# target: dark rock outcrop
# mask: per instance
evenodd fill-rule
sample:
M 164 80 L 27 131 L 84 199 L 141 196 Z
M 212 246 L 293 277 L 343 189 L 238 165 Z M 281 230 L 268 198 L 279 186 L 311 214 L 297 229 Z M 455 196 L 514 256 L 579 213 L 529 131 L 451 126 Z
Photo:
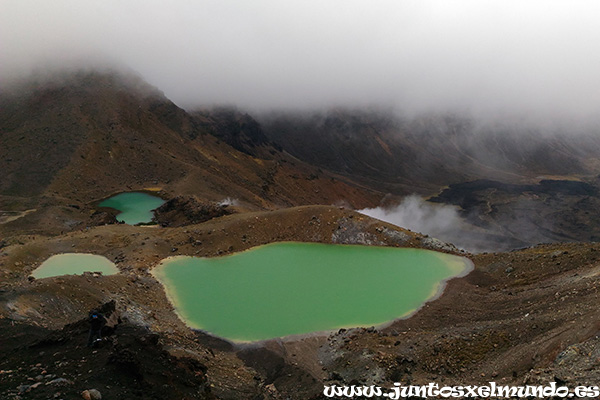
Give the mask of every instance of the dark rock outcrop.
M 193 224 L 201 223 L 220 216 L 227 215 L 232 213 L 228 206 L 214 203 L 202 202 L 193 197 L 178 196 L 168 201 L 155 210 L 155 219 L 162 227 L 178 227 Z

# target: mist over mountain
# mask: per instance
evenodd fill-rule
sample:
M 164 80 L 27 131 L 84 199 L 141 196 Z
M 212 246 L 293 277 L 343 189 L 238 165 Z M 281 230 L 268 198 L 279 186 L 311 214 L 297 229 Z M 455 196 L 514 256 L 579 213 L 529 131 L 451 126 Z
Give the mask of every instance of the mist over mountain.
M 599 200 L 597 189 L 599 171 L 600 137 L 595 125 L 581 126 L 542 125 L 520 120 L 493 121 L 474 118 L 467 115 L 431 113 L 407 117 L 391 111 L 338 108 L 316 112 L 272 112 L 258 117 L 268 137 L 290 153 L 307 162 L 352 178 L 366 185 L 388 193 L 379 206 L 362 211 L 368 215 L 452 242 L 471 251 L 479 251 L 518 248 L 541 242 L 598 240 L 596 207 Z M 427 200 L 448 205 L 454 208 L 432 205 Z
M 42 202 L 55 207 L 28 217 L 32 224 L 46 213 L 67 212 L 69 204 L 85 209 L 95 201 L 123 187 L 133 190 L 157 186 L 185 195 L 197 196 L 203 201 L 219 202 L 229 197 L 241 206 L 261 209 L 300 204 L 340 204 L 359 209 L 370 208 L 378 217 L 393 223 L 408 223 L 402 215 L 423 214 L 419 223 L 407 227 L 454 242 L 471 251 L 521 247 L 544 241 L 595 240 L 600 234 L 595 223 L 597 212 L 600 141 L 592 128 L 573 134 L 558 128 L 551 130 L 519 121 L 493 123 L 455 114 L 431 113 L 408 117 L 390 110 L 337 108 L 315 112 L 276 112 L 253 114 L 231 107 L 211 107 L 188 112 L 171 102 L 163 93 L 136 74 L 111 70 L 86 70 L 37 75 L 4 88 L 0 93 L 0 140 L 0 166 L 5 173 L 0 184 L 0 205 L 7 209 L 19 203 L 33 209 Z M 427 199 L 455 207 L 448 224 L 435 213 L 435 206 L 422 201 Z M 83 214 L 72 217 L 72 227 L 85 221 Z M 418 202 L 403 198 L 414 193 L 424 197 Z M 579 190 L 568 182 L 577 182 L 592 189 Z
M 319 5 L 302 1 L 259 0 L 245 3 L 217 0 L 195 2 L 175 1 L 167 5 L 158 1 L 139 2 L 58 0 L 48 4 L 26 0 L 4 2 L 0 20 L 0 35 L 3 39 L 0 67 L 0 87 L 14 77 L 48 69 L 75 68 L 120 65 L 136 70 L 150 83 L 161 88 L 172 101 L 187 109 L 215 104 L 234 104 L 251 112 L 278 109 L 323 109 L 336 106 L 362 108 L 369 106 L 390 107 L 406 113 L 441 112 L 470 113 L 476 117 L 503 118 L 509 116 L 556 122 L 574 120 L 596 119 L 600 101 L 599 82 L 600 57 L 593 49 L 592 41 L 600 32 L 595 16 L 600 12 L 600 5 L 592 1 L 565 2 L 556 0 L 517 2 L 494 1 L 483 3 L 471 0 L 450 3 L 438 0 L 401 2 L 386 0 L 373 3 L 356 0 L 332 0 Z
M 488 122 L 464 115 L 431 113 L 412 117 L 403 117 L 391 111 L 340 109 L 332 109 L 313 113 L 295 112 L 265 114 L 258 117 L 267 135 L 292 154 L 311 163 L 348 175 L 359 176 L 384 186 L 388 184 L 390 192 L 412 191 L 426 194 L 448 184 L 483 178 L 516 181 L 547 175 L 592 174 L 596 171 L 595 161 L 600 150 L 600 140 L 597 135 L 598 130 L 592 126 L 575 134 L 570 130 L 556 126 L 551 129 L 519 121 Z
M 285 154 L 264 136 L 259 124 L 249 115 L 233 110 L 221 110 L 191 114 L 175 105 L 160 91 L 134 75 L 128 73 L 84 70 L 77 72 L 67 71 L 54 76 L 49 75 L 21 81 L 0 93 L 0 171 L 0 211 L 19 214 L 28 210 L 36 210 L 18 223 L 40 232 L 68 231 L 82 225 L 99 223 L 91 216 L 97 202 L 110 194 L 126 190 L 142 190 L 156 187 L 181 196 L 195 196 L 202 202 L 220 202 L 229 197 L 243 208 L 266 209 L 283 206 L 320 203 L 331 204 L 342 201 L 357 207 L 373 205 L 381 195 L 377 190 L 361 187 L 350 179 L 333 175 Z M 10 224 L 0 224 L 0 233 L 19 231 Z M 51 223 L 62 215 L 62 224 Z

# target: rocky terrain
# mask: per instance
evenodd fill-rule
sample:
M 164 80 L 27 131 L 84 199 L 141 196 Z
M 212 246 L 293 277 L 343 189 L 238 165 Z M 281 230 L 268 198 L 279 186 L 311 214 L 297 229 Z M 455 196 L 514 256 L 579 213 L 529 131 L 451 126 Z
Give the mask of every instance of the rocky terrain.
M 190 330 L 177 319 L 160 286 L 147 271 L 164 257 L 175 254 L 214 256 L 278 240 L 292 240 L 425 247 L 446 251 L 454 250 L 418 235 L 340 208 L 310 206 L 279 211 L 237 214 L 179 228 L 132 227 L 125 225 L 107 225 L 52 238 L 33 237 L 26 243 L 4 247 L 0 260 L 3 272 L 1 293 L 4 353 L 0 365 L 0 391 L 5 398 L 44 398 L 60 393 L 56 398 L 79 398 L 81 391 L 94 388 L 112 399 L 127 394 L 128 398 L 298 398 L 319 398 L 324 384 L 376 384 L 390 387 L 396 381 L 419 383 L 484 383 L 490 380 L 512 384 L 560 381 L 571 386 L 598 382 L 598 294 L 600 271 L 600 247 L 593 244 L 545 245 L 513 252 L 470 255 L 476 269 L 466 277 L 451 280 L 443 295 L 406 320 L 399 320 L 384 328 L 361 328 L 342 330 L 326 335 L 268 341 L 254 345 L 237 345 Z M 118 264 L 121 274 L 110 276 L 69 276 L 30 281 L 26 276 L 50 254 L 67 251 L 92 252 L 106 256 Z M 101 349 L 85 348 L 87 310 L 112 303 L 120 321 Z
M 84 72 L 49 80 L 45 77 L 0 92 L 0 313 L 0 399 L 77 399 L 86 398 L 121 399 L 321 399 L 324 385 L 378 385 L 389 388 L 395 383 L 481 384 L 491 381 L 513 385 L 555 382 L 569 386 L 598 384 L 600 360 L 599 322 L 600 250 L 597 240 L 598 197 L 593 140 L 583 149 L 558 137 L 525 146 L 513 155 L 514 145 L 498 136 L 484 136 L 478 145 L 467 146 L 465 132 L 472 128 L 462 120 L 403 123 L 381 117 L 375 125 L 368 116 L 337 114 L 324 119 L 294 120 L 282 116 L 260 123 L 249 115 L 228 109 L 188 112 L 174 105 L 158 91 L 134 76 Z M 184 326 L 150 270 L 166 257 L 178 255 L 214 257 L 277 241 L 295 241 L 423 248 L 466 256 L 475 263 L 469 275 L 449 281 L 442 295 L 408 318 L 380 327 L 363 327 L 239 345 Z M 431 196 L 430 201 L 458 206 L 464 218 L 481 232 L 496 235 L 520 250 L 469 254 L 439 240 L 359 214 L 352 209 L 372 207 L 413 191 Z M 108 276 L 91 273 L 34 280 L 30 273 L 52 254 L 75 252 L 101 254 L 115 263 L 121 273 Z M 116 223 L 116 211 L 96 206 L 113 193 L 145 189 L 168 201 L 156 211 L 154 224 L 133 226 Z M 87 316 L 90 309 L 101 309 L 108 318 L 104 343 L 94 348 L 86 347 L 88 329 Z M 450 144 L 460 151 L 446 159 L 438 157 Z M 503 151 L 474 157 L 477 146 Z M 405 135 L 401 141 L 391 134 L 400 125 Z M 558 243 L 529 246 L 546 240 Z M 431 146 L 420 147 L 425 137 Z
M 227 342 L 191 331 L 177 318 L 160 285 L 148 272 L 164 257 L 181 254 L 204 256 L 214 256 L 227 254 L 270 242 L 291 240 L 332 243 L 422 247 L 445 251 L 457 251 L 452 247 L 338 207 L 306 206 L 277 211 L 234 214 L 213 219 L 201 224 L 166 229 L 150 226 L 106 225 L 54 237 L 29 237 L 20 244 L 10 245 L 4 248 L 0 257 L 2 276 L 0 289 L 1 321 L 11 326 L 6 337 L 5 357 L 0 369 L 7 371 L 2 377 L 3 395 L 43 396 L 56 393 L 75 395 L 92 384 L 103 393 L 128 393 L 132 396 L 146 396 L 146 389 L 159 398 L 164 398 L 165 394 L 154 379 L 154 373 L 174 385 L 194 388 L 171 394 L 169 398 L 204 398 L 214 391 L 218 398 L 239 398 L 241 392 L 254 396 L 278 390 L 274 387 L 267 388 L 278 375 L 280 368 L 291 368 L 292 373 L 307 377 L 305 389 L 288 382 L 286 391 L 314 394 L 318 380 L 302 368 L 291 365 L 278 354 L 262 356 L 262 347 L 247 346 L 237 347 Z M 106 256 L 117 264 L 121 274 L 109 276 L 66 276 L 31 281 L 28 277 L 32 270 L 50 255 L 63 252 L 90 252 Z M 94 353 L 84 345 L 87 337 L 87 311 L 112 302 L 122 323 L 116 325 L 112 340 Z M 89 361 L 110 376 L 115 372 L 113 359 L 122 357 L 131 358 L 125 365 L 134 365 L 133 378 L 113 382 L 100 380 L 101 373 L 90 367 L 90 372 L 84 374 L 70 362 L 58 365 L 45 361 L 41 367 L 34 367 L 45 358 L 38 355 L 41 351 L 48 361 L 64 352 L 67 360 L 75 360 L 77 366 Z M 160 368 L 169 369 L 169 360 L 187 370 L 192 368 L 191 384 L 176 369 L 163 376 Z M 45 370 L 51 377 L 38 381 L 43 383 L 31 389 L 40 373 L 30 377 L 31 368 L 37 372 Z M 64 386 L 45 385 L 56 376 L 72 381 Z M 307 338 L 284 346 L 302 346 L 303 341 L 320 342 L 322 338 Z M 164 367 L 155 366 L 152 359 L 158 355 L 164 358 Z M 127 346 L 131 343 L 150 355 L 139 355 Z M 272 358 L 278 370 L 261 361 L 263 357 Z M 36 361 L 33 366 L 18 370 L 27 360 Z M 171 355 L 186 355 L 184 360 L 171 361 Z M 268 346 L 280 346 L 276 340 Z M 207 376 L 211 376 L 210 383 L 205 385 Z
M 507 121 L 499 122 L 480 120 L 466 116 L 447 114 L 424 114 L 404 117 L 391 111 L 374 110 L 332 109 L 327 111 L 309 112 L 272 112 L 258 116 L 266 136 L 291 154 L 314 165 L 356 178 L 394 194 L 433 194 L 446 185 L 481 179 L 492 179 L 509 183 L 522 183 L 543 175 L 561 176 L 594 175 L 598 173 L 597 157 L 600 147 L 595 127 L 576 133 L 572 127 L 553 126 L 545 128 Z
M 436 196 L 430 199 L 431 202 L 456 205 L 465 219 L 475 226 L 497 233 L 497 248 L 511 248 L 524 247 L 536 243 L 578 241 L 588 242 L 600 240 L 600 216 L 597 212 L 600 201 L 598 183 L 596 177 L 586 179 L 544 179 L 532 184 L 508 184 L 496 181 L 480 180 L 451 185 Z

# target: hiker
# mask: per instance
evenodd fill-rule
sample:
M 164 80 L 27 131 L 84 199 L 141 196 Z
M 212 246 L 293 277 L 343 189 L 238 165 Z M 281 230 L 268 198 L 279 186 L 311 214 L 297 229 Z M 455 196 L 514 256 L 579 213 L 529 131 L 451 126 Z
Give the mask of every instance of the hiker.
M 92 346 L 95 340 L 102 340 L 101 332 L 102 328 L 106 323 L 106 318 L 100 313 L 94 310 L 90 312 L 89 320 L 90 324 L 90 329 L 87 346 L 90 347 Z

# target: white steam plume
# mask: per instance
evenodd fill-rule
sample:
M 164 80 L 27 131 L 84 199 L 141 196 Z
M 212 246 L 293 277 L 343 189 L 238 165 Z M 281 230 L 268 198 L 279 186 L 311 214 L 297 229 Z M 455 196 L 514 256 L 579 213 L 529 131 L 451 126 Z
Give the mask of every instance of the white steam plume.
M 357 210 L 361 213 L 393 224 L 417 232 L 430 235 L 438 238 L 446 233 L 451 232 L 462 226 L 463 222 L 455 207 L 446 205 L 426 203 L 423 198 L 417 195 L 411 195 L 403 199 L 400 204 L 395 207 L 389 208 L 380 207 Z

